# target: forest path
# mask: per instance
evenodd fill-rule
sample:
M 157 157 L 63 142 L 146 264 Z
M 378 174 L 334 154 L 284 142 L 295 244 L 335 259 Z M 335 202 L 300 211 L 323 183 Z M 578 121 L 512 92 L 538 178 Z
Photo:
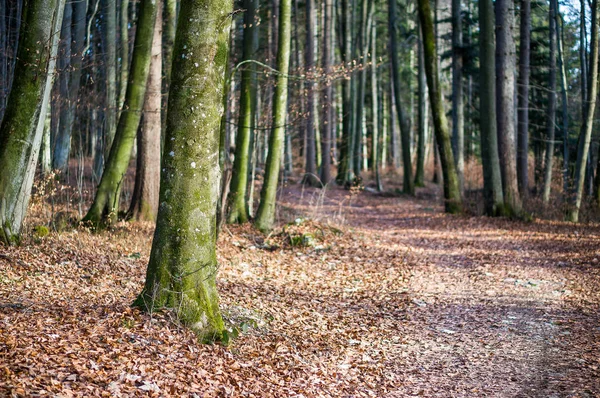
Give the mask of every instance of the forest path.
M 400 251 L 405 252 L 410 273 L 408 291 L 410 298 L 406 320 L 397 331 L 400 357 L 393 362 L 402 363 L 393 371 L 401 373 L 402 384 L 386 396 L 393 397 L 417 396 L 434 397 L 593 397 L 600 396 L 600 262 L 600 231 L 598 227 L 543 221 L 527 223 L 502 219 L 444 215 L 440 206 L 432 205 L 431 198 L 384 197 L 368 192 L 352 195 L 334 189 L 324 198 L 315 192 L 307 193 L 287 192 L 285 198 L 297 198 L 291 202 L 319 205 L 311 210 L 317 218 L 326 218 L 329 213 L 364 233 L 379 233 Z

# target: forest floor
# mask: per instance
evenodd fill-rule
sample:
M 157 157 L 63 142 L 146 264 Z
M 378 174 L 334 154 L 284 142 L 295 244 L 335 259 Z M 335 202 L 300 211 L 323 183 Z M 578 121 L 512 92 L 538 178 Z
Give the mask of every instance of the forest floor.
M 600 397 L 600 226 L 537 220 L 528 223 L 481 217 L 444 215 L 435 188 L 426 188 L 415 198 L 333 188 L 325 192 L 292 186 L 281 194 L 279 217 L 283 225 L 267 238 L 248 226 L 227 226 L 220 235 L 218 254 L 220 265 L 218 280 L 224 316 L 237 337 L 228 345 L 202 345 L 167 312 L 143 314 L 130 306 L 142 286 L 151 242 L 152 225 L 141 223 L 120 223 L 110 231 L 94 234 L 80 227 L 44 237 L 31 233 L 21 247 L 0 248 L 0 396 L 145 396 L 363 397 Z

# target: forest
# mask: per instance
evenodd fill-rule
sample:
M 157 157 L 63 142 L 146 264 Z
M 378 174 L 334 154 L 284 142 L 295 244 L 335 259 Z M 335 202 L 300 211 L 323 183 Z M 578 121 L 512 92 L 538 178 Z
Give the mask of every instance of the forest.
M 600 113 L 597 109 L 600 56 L 600 4 L 595 0 L 0 0 L 0 396 L 305 397 L 600 397 Z

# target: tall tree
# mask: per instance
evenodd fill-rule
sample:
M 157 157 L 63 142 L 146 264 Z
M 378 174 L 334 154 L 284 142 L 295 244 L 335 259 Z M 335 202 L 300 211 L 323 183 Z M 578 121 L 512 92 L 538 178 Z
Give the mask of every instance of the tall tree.
M 27 209 L 43 133 L 43 127 L 40 122 L 41 109 L 46 109 L 50 91 L 48 79 L 54 72 L 58 38 L 57 28 L 61 26 L 64 2 L 57 5 L 57 0 L 25 0 L 26 11 L 20 34 L 20 43 L 17 55 L 16 73 L 0 128 L 0 200 L 0 242 L 10 244 L 18 241 Z M 45 121 L 45 113 L 41 119 Z
M 488 215 L 498 215 L 502 213 L 504 204 L 498 147 L 498 140 L 496 120 L 496 86 L 494 18 L 494 8 L 492 0 L 480 0 L 479 5 L 480 43 L 480 108 L 481 152 L 484 182 L 484 194 L 485 210 Z
M 322 147 L 322 159 L 320 171 L 320 176 L 321 182 L 325 185 L 331 181 L 331 141 L 335 139 L 333 132 L 334 121 L 333 104 L 334 99 L 333 94 L 333 87 L 332 83 L 328 81 L 323 86 L 322 92 L 323 104 L 323 126 L 321 130 L 322 137 L 321 141 Z M 333 23 L 335 15 L 334 0 L 325 0 L 324 7 L 323 46 L 322 65 L 324 76 L 328 76 L 331 72 L 335 50 L 333 46 Z
M 166 114 L 171 76 L 172 59 L 176 28 L 177 0 L 164 0 L 163 19 L 163 36 L 162 40 L 163 44 L 163 50 L 162 59 L 163 63 L 162 68 L 163 77 L 162 82 L 162 92 L 163 92 L 161 109 L 162 137 L 164 137 L 166 130 Z
M 290 55 L 291 29 L 291 0 L 280 0 L 278 36 L 277 67 L 278 72 L 273 103 L 273 118 L 272 124 L 273 128 L 269 140 L 269 151 L 266 164 L 264 182 L 261 192 L 261 201 L 257 212 L 256 225 L 259 229 L 265 231 L 271 229 L 274 222 L 276 201 L 276 196 L 285 129 L 285 123 L 287 111 L 288 89 L 288 78 Z
M 306 0 L 306 42 L 304 54 L 305 56 L 305 69 L 308 77 L 305 82 L 305 86 L 307 102 L 306 138 L 305 159 L 305 174 L 303 179 L 303 183 L 313 186 L 320 186 L 321 184 L 317 175 L 316 137 L 315 126 L 315 85 L 313 75 L 315 71 L 315 40 L 316 18 L 316 11 L 315 0 Z
M 496 0 L 495 8 L 496 14 L 496 87 L 497 124 L 498 144 L 505 209 L 509 214 L 519 215 L 523 211 L 517 183 L 516 166 L 515 119 L 515 78 L 516 50 L 514 40 L 514 2 L 510 0 Z
M 216 283 L 217 262 L 216 253 L 216 213 L 220 181 L 220 169 L 218 160 L 220 123 L 222 107 L 225 65 L 228 59 L 229 37 L 227 26 L 232 5 L 230 0 L 181 0 L 181 13 L 185 18 L 180 17 L 174 49 L 175 54 L 167 117 L 167 132 L 160 193 L 160 205 L 144 289 L 136 301 L 137 305 L 149 311 L 159 308 L 168 308 L 175 311 L 179 320 L 191 327 L 203 341 L 219 340 L 224 337 L 224 324 L 220 313 Z
M 548 99 L 547 124 L 546 149 L 542 199 L 544 203 L 548 203 L 551 191 L 553 162 L 554 158 L 556 115 L 556 64 L 557 42 L 556 37 L 557 33 L 556 22 L 556 14 L 558 7 L 557 0 L 550 0 L 549 13 L 549 84 Z
M 129 0 L 121 0 L 120 7 L 120 48 L 119 57 L 121 61 L 121 68 L 119 80 L 119 89 L 117 105 L 119 114 L 125 99 L 129 69 L 129 20 L 128 16 L 129 6 Z
M 402 147 L 403 173 L 403 191 L 410 195 L 414 195 L 415 191 L 412 169 L 410 143 L 410 129 L 408 125 L 408 121 L 404 112 L 401 99 L 401 90 L 400 83 L 401 79 L 400 72 L 400 63 L 398 55 L 399 50 L 397 24 L 398 20 L 396 0 L 388 0 L 389 33 L 390 35 L 390 54 L 391 58 L 393 87 L 395 98 L 396 111 L 398 116 L 400 127 Z
M 526 199 L 529 193 L 528 164 L 529 142 L 529 87 L 530 65 L 530 57 L 531 51 L 530 47 L 531 35 L 531 4 L 530 0 L 521 0 L 520 15 L 520 36 L 519 59 L 518 90 L 518 121 L 517 154 L 517 174 L 519 191 L 522 198 Z
M 129 216 L 139 220 L 155 221 L 158 208 L 158 201 L 160 180 L 161 146 L 161 108 L 162 50 L 162 1 L 158 0 L 157 13 L 155 22 L 151 53 L 151 60 L 143 111 L 142 122 L 137 134 L 136 180 L 129 212 Z
M 103 21 L 105 21 L 104 37 L 106 72 L 106 98 L 105 121 L 105 147 L 104 145 L 105 157 L 108 159 L 117 129 L 118 100 L 117 91 L 117 66 L 116 43 L 116 31 L 117 27 L 116 0 L 102 0 L 104 9 L 103 16 Z M 142 26 L 141 18 L 138 22 L 138 27 L 142 27 L 142 30 L 149 28 Z M 153 29 L 153 22 L 150 28 Z
M 241 77 L 240 102 L 232 180 L 230 187 L 228 223 L 246 223 L 249 217 L 247 199 L 248 171 L 251 137 L 255 119 L 256 91 L 256 65 L 251 62 L 243 66 Z M 258 6 L 258 0 L 244 0 L 245 11 L 244 16 L 243 61 L 253 61 L 258 45 L 258 31 L 256 10 Z
M 418 7 L 419 17 L 423 39 L 425 66 L 433 119 L 434 129 L 442 167 L 445 205 L 446 212 L 453 213 L 458 213 L 462 212 L 462 200 L 457 173 L 453 157 L 448 122 L 444 111 L 442 94 L 440 88 L 437 51 L 435 43 L 435 39 L 432 12 L 429 0 L 418 0 Z
M 84 219 L 95 226 L 99 226 L 104 223 L 112 223 L 117 220 L 122 183 L 128 167 L 143 108 L 150 65 L 152 44 L 157 5 L 155 0 L 141 0 L 136 33 L 126 96 L 115 136 L 105 168 L 92 205 Z
M 427 85 L 425 71 L 425 63 L 423 51 L 423 42 L 421 30 L 419 26 L 418 55 L 418 70 L 417 75 L 418 85 L 418 94 L 417 98 L 418 104 L 417 126 L 418 132 L 417 136 L 418 140 L 417 145 L 417 156 L 415 178 L 415 186 L 420 187 L 425 186 L 425 180 L 424 176 L 425 162 L 426 131 L 427 127 Z
M 582 200 L 586 169 L 588 158 L 593 125 L 593 118 L 596 104 L 598 89 L 598 63 L 599 59 L 598 38 L 598 0 L 593 0 L 591 4 L 592 23 L 591 24 L 590 57 L 590 66 L 588 88 L 588 100 L 585 104 L 583 123 L 582 122 L 578 144 L 577 160 L 575 169 L 574 184 L 574 193 L 572 201 L 572 205 L 567 216 L 568 221 L 578 222 L 579 218 L 579 212 Z
M 380 166 L 380 152 L 379 143 L 380 139 L 379 134 L 379 103 L 378 105 L 379 89 L 377 71 L 377 25 L 374 20 L 372 24 L 371 35 L 371 97 L 372 101 L 371 105 L 372 111 L 372 167 L 375 173 L 375 178 L 377 189 L 380 193 L 383 189 L 380 172 L 381 167 Z
M 461 0 L 452 0 L 452 98 L 452 144 L 453 150 L 459 182 L 459 190 L 463 193 L 464 177 L 464 112 L 463 89 L 463 76 L 462 19 Z

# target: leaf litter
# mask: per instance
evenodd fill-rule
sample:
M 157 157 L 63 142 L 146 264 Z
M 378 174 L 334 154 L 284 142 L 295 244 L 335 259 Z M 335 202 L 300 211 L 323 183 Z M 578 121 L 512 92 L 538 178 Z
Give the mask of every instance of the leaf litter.
M 220 234 L 218 249 L 221 307 L 228 326 L 239 336 L 227 345 L 202 345 L 168 312 L 141 313 L 130 305 L 142 287 L 151 241 L 151 223 L 121 223 L 110 231 L 94 235 L 81 228 L 41 238 L 30 237 L 21 247 L 0 248 L 0 395 L 13 396 L 122 396 L 261 397 L 548 396 L 583 397 L 600 395 L 599 246 L 600 226 L 541 221 L 529 223 L 479 217 L 449 216 L 427 196 L 417 198 L 333 189 L 326 191 L 289 187 L 282 194 L 279 218 L 283 225 L 267 237 L 249 226 L 228 226 Z

